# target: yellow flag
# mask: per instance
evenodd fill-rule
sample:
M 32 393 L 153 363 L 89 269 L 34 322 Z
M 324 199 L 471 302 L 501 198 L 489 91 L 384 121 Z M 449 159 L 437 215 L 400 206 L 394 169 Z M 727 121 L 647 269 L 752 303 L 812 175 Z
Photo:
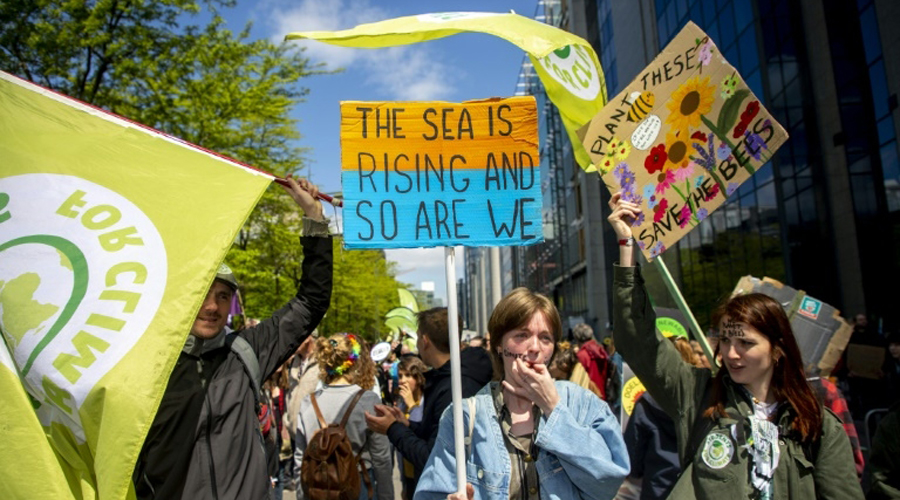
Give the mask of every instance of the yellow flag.
M 548 97 L 557 107 L 571 142 L 577 162 L 585 169 L 593 171 L 590 158 L 577 133 L 606 104 L 606 82 L 596 54 L 588 41 L 561 29 L 512 13 L 448 12 L 404 17 L 366 24 L 347 30 L 333 32 L 319 31 L 289 33 L 285 39 L 311 39 L 341 46 L 363 48 L 379 48 L 409 44 L 441 38 L 463 32 L 484 33 L 496 36 L 511 42 L 525 51 L 546 90 Z
M 133 495 L 131 472 L 178 354 L 220 261 L 272 177 L 173 138 L 0 72 L 0 328 L 4 342 L 0 344 L 0 384 L 3 445 L 0 449 L 0 498 L 125 498 Z

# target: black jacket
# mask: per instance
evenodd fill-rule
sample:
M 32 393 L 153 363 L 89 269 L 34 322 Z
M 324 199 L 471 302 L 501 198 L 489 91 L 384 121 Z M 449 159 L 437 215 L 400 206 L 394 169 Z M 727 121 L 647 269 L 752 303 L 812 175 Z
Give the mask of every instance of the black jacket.
M 398 422 L 391 425 L 387 433 L 389 439 L 407 461 L 414 465 L 416 482 L 421 475 L 436 440 L 441 416 L 452 401 L 450 364 L 448 360 L 442 367 L 425 372 L 424 402 L 422 420 L 407 427 Z M 493 371 L 489 355 L 485 349 L 474 347 L 461 350 L 462 397 L 466 398 L 474 395 L 492 379 Z
M 623 436 L 631 461 L 631 475 L 637 478 L 643 478 L 640 500 L 665 499 L 676 482 L 681 471 L 678 454 L 677 441 L 674 422 L 647 392 L 644 392 L 637 401 Z
M 270 489 L 264 449 L 256 410 L 256 391 L 239 357 L 231 351 L 223 331 L 216 337 L 204 341 L 190 337 L 174 368 L 136 465 L 133 478 L 138 499 L 266 499 Z M 329 305 L 332 285 L 332 238 L 305 237 L 301 239 L 304 252 L 301 282 L 296 296 L 270 318 L 237 334 L 249 341 L 258 358 L 262 381 L 268 378 L 295 350 L 320 322 Z

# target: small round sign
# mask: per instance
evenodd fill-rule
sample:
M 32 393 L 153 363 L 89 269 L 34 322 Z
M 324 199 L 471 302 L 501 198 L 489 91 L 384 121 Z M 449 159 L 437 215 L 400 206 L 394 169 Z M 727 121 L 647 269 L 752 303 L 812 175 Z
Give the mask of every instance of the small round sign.
M 390 343 L 386 342 L 380 342 L 371 348 L 370 355 L 374 363 L 378 363 L 382 361 L 388 357 L 391 351 L 391 347 Z

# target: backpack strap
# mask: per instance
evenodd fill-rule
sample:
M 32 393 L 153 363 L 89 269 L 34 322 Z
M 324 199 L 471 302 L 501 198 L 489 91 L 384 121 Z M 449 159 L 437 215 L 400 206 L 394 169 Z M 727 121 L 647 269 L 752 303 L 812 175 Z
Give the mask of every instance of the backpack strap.
M 344 429 L 355 406 L 362 396 L 366 391 L 364 389 L 360 389 L 355 395 L 351 401 L 347 409 L 344 414 L 340 424 L 341 429 Z
M 326 423 L 324 418 L 317 403 L 317 401 L 314 393 L 310 393 L 310 399 L 316 415 L 320 426 L 320 428 L 325 428 L 328 424 Z
M 231 351 L 237 355 L 253 385 L 252 387 L 258 413 L 260 404 L 261 378 L 259 361 L 254 350 L 247 340 L 236 334 L 228 334 L 225 341 Z

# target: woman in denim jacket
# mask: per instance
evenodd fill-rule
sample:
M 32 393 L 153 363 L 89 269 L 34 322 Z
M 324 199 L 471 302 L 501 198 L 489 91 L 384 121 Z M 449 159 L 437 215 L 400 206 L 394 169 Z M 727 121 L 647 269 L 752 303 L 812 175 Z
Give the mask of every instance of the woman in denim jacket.
M 466 459 L 467 491 L 466 496 L 456 493 L 456 460 L 453 439 L 452 405 L 443 413 L 437 438 L 415 493 L 414 500 L 441 499 L 612 499 L 629 469 L 629 461 L 618 422 L 605 403 L 589 391 L 567 381 L 555 381 L 549 376 L 548 366 L 561 335 L 561 323 L 558 312 L 550 300 L 523 288 L 518 288 L 502 299 L 493 312 L 488 325 L 491 341 L 490 353 L 494 368 L 494 380 L 483 388 L 463 406 L 464 426 L 472 431 Z

